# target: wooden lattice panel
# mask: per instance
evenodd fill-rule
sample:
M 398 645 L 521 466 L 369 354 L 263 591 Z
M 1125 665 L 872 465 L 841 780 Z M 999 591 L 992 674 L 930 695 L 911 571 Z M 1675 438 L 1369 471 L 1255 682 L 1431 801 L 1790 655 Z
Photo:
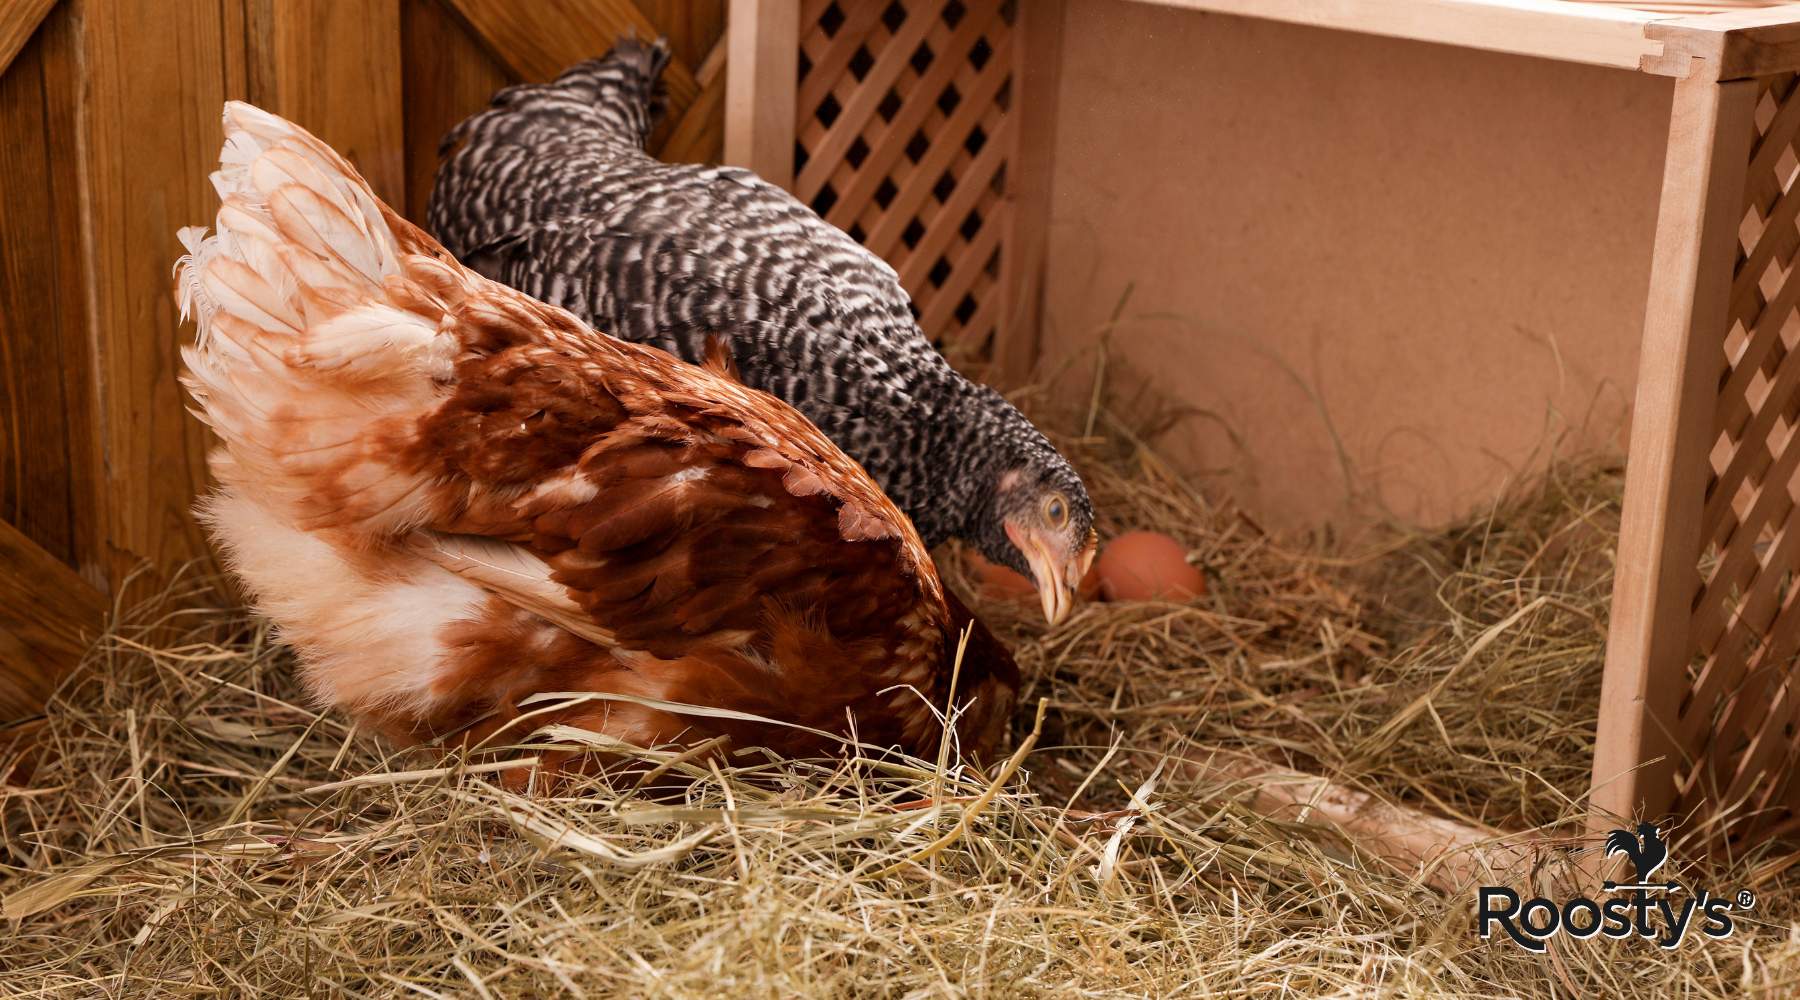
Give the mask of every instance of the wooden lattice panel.
M 801 9 L 794 194 L 894 266 L 914 302 L 924 331 L 936 341 L 978 351 L 993 335 L 1002 311 L 1001 262 L 1008 236 L 1007 167 L 1015 148 L 1010 106 L 1014 8 L 997 0 L 806 0 Z
M 1800 692 L 1795 689 L 1796 655 L 1800 650 L 1800 506 L 1800 274 L 1799 182 L 1800 84 L 1792 74 L 1759 80 L 1755 125 L 1731 293 L 1701 529 L 1701 554 L 1690 635 L 1695 657 L 1677 719 L 1677 744 L 1687 755 L 1678 772 L 1679 809 L 1693 805 L 1742 810 L 1738 834 L 1789 824 L 1800 811 L 1800 790 L 1792 768 L 1799 745 Z

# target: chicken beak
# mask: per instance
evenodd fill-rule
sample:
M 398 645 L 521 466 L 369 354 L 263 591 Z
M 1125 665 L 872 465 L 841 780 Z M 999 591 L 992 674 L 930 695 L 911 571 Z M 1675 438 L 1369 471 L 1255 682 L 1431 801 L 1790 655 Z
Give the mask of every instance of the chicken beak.
M 1075 559 L 1079 566 L 1069 567 L 1052 555 L 1052 548 L 1038 532 L 1029 528 L 1018 528 L 1009 522 L 1006 526 L 1008 536 L 1024 556 L 1032 575 L 1046 620 L 1052 626 L 1057 625 L 1069 615 L 1075 603 L 1077 586 L 1085 571 L 1085 564 L 1092 559 L 1092 549 Z M 1070 569 L 1080 570 L 1071 574 Z
M 1054 626 L 1066 618 L 1072 609 L 1075 597 L 1074 589 L 1064 581 L 1062 571 L 1046 558 L 1041 561 L 1035 558 L 1030 560 L 1044 614 L 1049 625 Z

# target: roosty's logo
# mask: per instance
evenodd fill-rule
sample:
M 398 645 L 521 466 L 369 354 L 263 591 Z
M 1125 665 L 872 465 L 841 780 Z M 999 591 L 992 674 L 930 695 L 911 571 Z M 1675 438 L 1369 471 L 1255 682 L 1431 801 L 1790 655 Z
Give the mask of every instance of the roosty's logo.
M 1561 933 L 1581 941 L 1601 934 L 1614 940 L 1637 935 L 1665 949 L 1678 948 L 1699 916 L 1700 932 L 1711 938 L 1725 938 L 1734 930 L 1732 911 L 1752 909 L 1756 896 L 1745 888 L 1730 898 L 1715 896 L 1705 889 L 1697 889 L 1677 909 L 1671 896 L 1682 888 L 1674 881 L 1657 882 L 1652 879 L 1668 858 L 1668 850 L 1657 827 L 1647 823 L 1638 825 L 1637 831 L 1613 830 L 1605 840 L 1605 855 L 1623 854 L 1635 870 L 1636 879 L 1631 883 L 1603 882 L 1603 892 L 1630 894 L 1609 896 L 1604 902 L 1580 896 L 1560 904 L 1543 897 L 1522 901 L 1516 890 L 1502 886 L 1481 886 L 1478 891 L 1478 932 L 1481 939 L 1489 939 L 1497 927 L 1520 946 L 1537 953 L 1547 950 L 1547 940 Z

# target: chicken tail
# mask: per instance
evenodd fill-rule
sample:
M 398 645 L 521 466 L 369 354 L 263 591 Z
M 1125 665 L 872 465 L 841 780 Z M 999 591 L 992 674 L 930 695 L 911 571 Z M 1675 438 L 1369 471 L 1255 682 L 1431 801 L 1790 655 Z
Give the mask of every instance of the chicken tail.
M 666 91 L 663 72 L 670 59 L 670 48 L 664 39 L 645 41 L 629 36 L 618 40 L 605 56 L 579 64 L 565 71 L 555 82 L 555 86 L 581 90 L 623 139 L 642 149 L 666 110 Z
M 350 164 L 305 130 L 247 104 L 229 101 L 224 108 L 225 141 L 213 182 L 222 200 L 212 234 L 194 226 L 179 233 L 187 251 L 176 267 L 182 313 L 197 320 L 197 340 L 183 349 L 186 385 L 200 418 L 214 428 L 222 442 L 211 463 L 224 486 L 309 527 L 342 526 L 385 533 L 406 528 L 420 516 L 421 478 L 395 464 L 416 428 L 416 417 L 436 406 L 439 385 L 451 376 L 459 345 L 417 283 L 399 278 L 401 254 L 421 250 L 424 238 L 382 205 Z

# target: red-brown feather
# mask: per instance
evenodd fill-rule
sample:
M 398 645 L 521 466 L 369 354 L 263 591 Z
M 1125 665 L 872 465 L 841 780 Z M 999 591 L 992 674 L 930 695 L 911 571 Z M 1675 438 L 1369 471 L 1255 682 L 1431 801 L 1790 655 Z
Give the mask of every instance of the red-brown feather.
M 914 529 L 865 472 L 790 406 L 738 383 L 722 342 L 703 368 L 592 332 L 572 316 L 467 271 L 417 228 L 380 206 L 389 242 L 373 249 L 344 242 L 373 216 L 339 186 L 315 192 L 304 183 L 362 183 L 341 159 L 303 132 L 239 107 L 227 123 L 251 130 L 294 175 L 313 174 L 268 196 L 270 226 L 293 244 L 268 247 L 292 272 L 271 284 L 213 253 L 193 269 L 252 300 L 280 285 L 309 330 L 265 331 L 222 306 L 204 317 L 234 352 L 287 351 L 251 371 L 279 399 L 222 399 L 208 406 L 208 392 L 236 393 L 238 353 L 196 351 L 196 395 L 229 432 L 214 467 L 225 489 L 212 515 L 241 572 L 269 598 L 308 663 L 314 688 L 401 738 L 423 740 L 454 732 L 480 740 L 513 723 L 532 694 L 563 691 L 608 693 L 737 710 L 793 725 L 700 717 L 622 702 L 586 703 L 528 723 L 570 722 L 643 744 L 724 735 L 791 754 L 836 750 L 838 743 L 808 731 L 855 732 L 867 743 L 934 752 L 942 731 L 936 712 L 967 709 L 958 730 L 965 748 L 984 753 L 1001 732 L 1018 680 L 1010 655 L 976 622 L 952 692 L 959 640 L 974 619 L 943 587 Z M 384 588 L 419 587 L 406 613 L 437 623 L 415 645 L 441 651 L 415 657 L 408 644 L 386 645 L 362 677 L 361 649 L 332 632 L 340 619 L 381 640 L 378 626 L 293 587 L 272 552 L 310 558 L 309 573 L 345 572 L 344 593 L 379 607 Z M 385 322 L 386 309 L 399 324 L 339 341 L 311 329 L 338 317 Z M 466 607 L 440 613 L 429 604 L 430 590 L 471 596 Z M 272 519 L 293 538 L 265 547 L 257 534 Z M 383 254 L 378 283 L 357 259 L 366 248 Z M 428 692 L 404 687 L 423 674 Z

